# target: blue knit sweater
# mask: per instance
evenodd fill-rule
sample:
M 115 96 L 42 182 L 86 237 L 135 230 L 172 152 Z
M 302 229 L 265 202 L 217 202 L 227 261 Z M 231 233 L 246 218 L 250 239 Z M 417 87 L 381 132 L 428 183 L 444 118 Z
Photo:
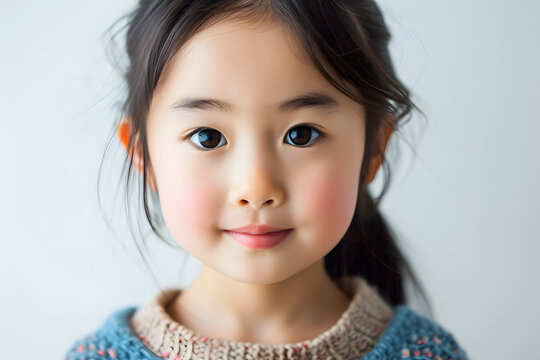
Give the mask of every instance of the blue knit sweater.
M 453 359 L 468 360 L 467 354 L 459 345 L 452 334 L 433 321 L 417 313 L 407 305 L 402 304 L 393 308 L 393 315 L 389 324 L 377 342 L 370 351 L 360 359 L 365 360 L 396 359 L 419 359 L 428 360 Z M 160 357 L 153 353 L 136 335 L 130 327 L 129 320 L 138 307 L 128 307 L 113 312 L 99 329 L 91 334 L 77 340 L 72 347 L 66 354 L 65 359 L 70 360 L 112 359 L 127 360 L 159 360 L 170 357 L 165 355 Z

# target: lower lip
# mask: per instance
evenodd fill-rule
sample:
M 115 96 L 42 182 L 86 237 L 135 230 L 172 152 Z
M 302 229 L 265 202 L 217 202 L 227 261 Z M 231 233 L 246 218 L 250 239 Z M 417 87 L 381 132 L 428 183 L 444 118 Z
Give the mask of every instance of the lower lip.
M 294 229 L 289 229 L 281 231 L 263 234 L 252 234 L 242 233 L 226 230 L 225 232 L 229 235 L 240 244 L 252 249 L 264 249 L 273 247 L 279 244 L 285 240 Z

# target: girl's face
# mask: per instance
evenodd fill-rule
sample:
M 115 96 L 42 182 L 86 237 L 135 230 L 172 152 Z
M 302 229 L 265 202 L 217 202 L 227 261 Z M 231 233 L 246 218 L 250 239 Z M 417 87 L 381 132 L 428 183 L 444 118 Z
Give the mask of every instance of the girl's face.
M 338 91 L 324 79 L 281 27 L 271 22 L 267 27 L 255 29 L 237 22 L 223 21 L 196 34 L 169 63 L 162 82 L 154 93 L 148 117 L 148 142 L 151 164 L 165 222 L 171 234 L 180 246 L 203 263 L 229 278 L 248 283 L 267 284 L 278 282 L 298 273 L 319 261 L 338 244 L 350 224 L 355 208 L 364 147 L 365 117 L 364 108 Z M 261 223 L 285 229 L 294 229 L 285 241 L 274 247 L 254 250 L 240 244 L 224 231 L 248 225 Z M 324 94 L 336 103 L 317 106 L 307 100 L 279 107 L 291 99 L 313 92 Z M 186 98 L 211 98 L 227 104 L 222 106 L 207 102 L 194 106 L 187 105 Z

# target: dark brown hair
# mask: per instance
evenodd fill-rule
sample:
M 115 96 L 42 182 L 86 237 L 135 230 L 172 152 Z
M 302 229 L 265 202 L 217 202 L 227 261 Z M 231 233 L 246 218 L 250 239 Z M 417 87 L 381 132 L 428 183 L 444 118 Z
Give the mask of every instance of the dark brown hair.
M 325 256 L 325 268 L 334 281 L 346 275 L 360 275 L 376 286 L 380 294 L 393 305 L 406 303 L 404 276 L 408 274 L 432 316 L 431 306 L 413 271 L 395 242 L 395 237 L 385 219 L 377 208 L 389 185 L 390 175 L 388 164 L 376 136 L 386 126 L 392 126 L 396 130 L 409 118 L 413 109 L 419 110 L 411 100 L 409 91 L 396 76 L 388 50 L 390 35 L 378 6 L 371 0 L 339 0 L 317 1 L 283 0 L 170 0 L 141 0 L 136 8 L 118 21 L 127 19 L 125 44 L 129 62 L 128 68 L 120 70 L 127 84 L 127 95 L 122 108 L 122 116 L 130 119 L 131 130 L 128 145 L 129 150 L 139 145 L 144 164 L 142 174 L 142 199 L 145 215 L 152 230 L 158 237 L 167 242 L 158 229 L 163 222 L 159 211 L 153 216 L 148 203 L 149 194 L 159 204 L 159 195 L 148 190 L 146 185 L 151 167 L 147 144 L 146 119 L 153 93 L 161 79 L 170 59 L 194 34 L 225 18 L 248 22 L 253 22 L 269 17 L 276 20 L 294 35 L 317 69 L 335 88 L 366 108 L 366 128 L 365 149 L 361 171 L 356 210 L 348 230 L 337 246 Z M 379 197 L 373 199 L 364 184 L 374 154 L 379 154 L 384 172 L 384 185 Z M 126 192 L 129 186 L 133 155 L 131 151 L 123 163 L 127 173 Z M 137 244 L 139 252 L 146 263 L 144 255 Z

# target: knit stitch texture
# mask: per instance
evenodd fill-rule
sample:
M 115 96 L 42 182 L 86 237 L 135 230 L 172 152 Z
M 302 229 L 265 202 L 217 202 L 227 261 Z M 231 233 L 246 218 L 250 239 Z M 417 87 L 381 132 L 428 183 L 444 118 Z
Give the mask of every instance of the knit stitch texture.
M 96 331 L 77 340 L 64 356 L 66 360 L 118 359 L 123 360 L 219 360 L 256 359 L 267 360 L 318 359 L 331 360 L 335 359 L 350 360 L 409 359 L 440 360 L 445 359 L 468 360 L 467 354 L 459 345 L 452 334 L 433 321 L 417 313 L 407 305 L 402 304 L 393 308 L 380 297 L 376 288 L 371 286 L 361 276 L 343 280 L 344 288 L 352 297 L 350 305 L 333 326 L 316 338 L 292 344 L 256 344 L 209 338 L 196 333 L 171 319 L 165 310 L 166 304 L 181 292 L 177 289 L 169 289 L 157 295 L 142 307 L 128 307 L 114 311 Z

